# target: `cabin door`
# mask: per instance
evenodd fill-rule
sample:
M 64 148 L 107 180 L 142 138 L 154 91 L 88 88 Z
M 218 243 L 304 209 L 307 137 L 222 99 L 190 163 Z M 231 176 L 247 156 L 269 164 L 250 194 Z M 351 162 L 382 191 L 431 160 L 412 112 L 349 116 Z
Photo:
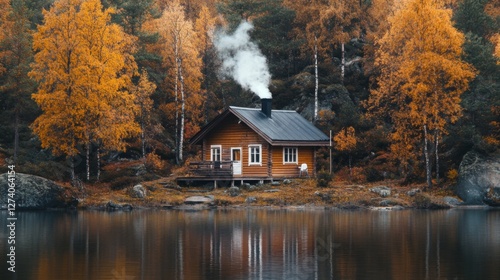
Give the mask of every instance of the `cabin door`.
M 231 148 L 231 160 L 233 163 L 233 175 L 241 175 L 242 173 L 242 163 L 241 158 L 242 150 L 239 146 L 238 148 Z

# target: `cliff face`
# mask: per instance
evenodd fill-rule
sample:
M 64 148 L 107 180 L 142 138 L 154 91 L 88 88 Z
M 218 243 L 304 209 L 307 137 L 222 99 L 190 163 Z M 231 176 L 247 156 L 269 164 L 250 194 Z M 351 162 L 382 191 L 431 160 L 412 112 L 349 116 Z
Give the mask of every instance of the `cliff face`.
M 474 205 L 480 205 L 487 204 L 493 206 L 500 206 L 500 155 L 483 156 L 475 152 L 468 152 L 464 157 L 460 165 L 458 183 L 456 189 L 457 195 L 463 200 L 465 204 Z

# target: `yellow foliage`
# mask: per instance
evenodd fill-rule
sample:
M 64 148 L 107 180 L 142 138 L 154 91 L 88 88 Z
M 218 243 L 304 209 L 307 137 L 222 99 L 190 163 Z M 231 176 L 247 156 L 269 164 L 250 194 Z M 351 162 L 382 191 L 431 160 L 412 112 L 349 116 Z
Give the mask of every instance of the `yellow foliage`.
M 352 127 L 342 129 L 338 134 L 337 133 L 334 137 L 335 146 L 338 151 L 346 151 L 350 152 L 351 151 L 356 147 L 357 141 L 355 134 L 355 129 Z
M 140 129 L 135 121 L 136 109 L 133 96 L 126 90 L 131 84 L 131 77 L 137 69 L 132 55 L 134 39 L 125 34 L 118 25 L 111 23 L 112 8 L 104 10 L 99 0 L 63 0 L 55 2 L 48 11 L 44 11 L 44 23 L 38 27 L 38 31 L 34 35 L 33 47 L 37 52 L 30 76 L 39 83 L 38 91 L 33 94 L 33 98 L 44 112 L 32 125 L 33 130 L 39 137 L 44 148 L 52 148 L 54 153 L 72 156 L 78 153 L 77 145 L 87 145 L 94 140 L 107 148 L 122 150 L 125 146 L 123 139 L 136 135 Z
M 408 162 L 412 158 L 417 158 L 415 154 L 419 152 L 417 148 L 422 138 L 422 131 L 424 127 L 436 133 L 429 133 L 429 138 L 446 132 L 446 124 L 456 122 L 462 113 L 461 103 L 461 95 L 468 87 L 469 82 L 475 77 L 475 68 L 461 60 L 463 52 L 464 35 L 453 27 L 451 19 L 451 10 L 443 7 L 442 3 L 449 4 L 449 2 L 429 0 L 408 0 L 401 4 L 388 19 L 389 27 L 384 36 L 376 42 L 381 47 L 377 50 L 375 65 L 381 73 L 377 78 L 377 88 L 372 90 L 367 106 L 370 111 L 379 116 L 392 118 L 394 126 L 392 151 L 400 155 L 403 162 Z
M 457 170 L 455 169 L 451 169 L 447 172 L 446 176 L 448 180 L 454 182 L 458 178 L 458 174 L 459 175 Z

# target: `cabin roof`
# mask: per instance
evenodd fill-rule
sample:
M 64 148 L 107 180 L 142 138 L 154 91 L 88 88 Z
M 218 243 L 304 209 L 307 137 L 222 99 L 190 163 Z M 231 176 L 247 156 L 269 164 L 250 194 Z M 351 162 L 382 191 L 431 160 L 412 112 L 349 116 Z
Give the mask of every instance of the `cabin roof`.
M 249 108 L 230 106 L 229 108 L 204 127 L 189 141 L 194 144 L 199 144 L 206 134 L 216 127 L 224 119 L 230 114 L 234 115 L 247 125 L 269 143 L 273 145 L 283 146 L 287 145 L 304 146 L 329 146 L 329 137 L 295 111 L 289 110 L 272 110 L 270 119 L 262 112 L 260 108 Z

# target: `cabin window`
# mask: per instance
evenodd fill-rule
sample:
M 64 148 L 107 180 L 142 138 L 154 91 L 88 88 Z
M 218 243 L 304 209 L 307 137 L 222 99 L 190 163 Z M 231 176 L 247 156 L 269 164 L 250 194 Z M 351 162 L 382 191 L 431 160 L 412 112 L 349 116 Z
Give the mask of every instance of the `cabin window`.
M 262 159 L 261 152 L 262 154 L 262 149 L 261 145 L 249 145 L 249 165 L 262 165 Z
M 218 162 L 216 161 L 221 161 L 221 145 L 211 145 L 211 161 Z
M 284 147 L 283 150 L 283 162 L 284 164 L 288 163 L 292 163 L 297 164 L 298 162 L 298 148 L 296 147 Z

